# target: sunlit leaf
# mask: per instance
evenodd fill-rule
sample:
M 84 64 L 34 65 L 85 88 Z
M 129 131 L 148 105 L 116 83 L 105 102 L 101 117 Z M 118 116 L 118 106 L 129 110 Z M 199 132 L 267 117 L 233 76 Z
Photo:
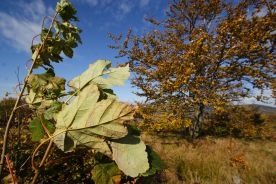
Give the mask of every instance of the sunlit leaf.
M 86 85 L 89 83 L 93 83 L 96 84 L 101 88 L 105 89 L 110 88 L 114 85 L 123 85 L 125 80 L 127 80 L 129 76 L 129 66 L 114 68 L 110 68 L 111 66 L 111 62 L 107 60 L 97 60 L 94 64 L 90 64 L 88 69 L 85 71 L 79 76 L 70 81 L 69 84 L 72 87 L 76 89 L 81 89 Z
M 56 101 L 52 103 L 50 108 L 45 111 L 44 114 L 44 118 L 48 120 L 53 119 L 53 118 L 56 114 L 56 113 L 60 111 L 62 107 L 62 103 Z
M 120 170 L 122 170 L 125 174 L 130 176 L 132 177 L 136 177 L 140 174 L 144 173 L 149 169 L 148 156 L 146 150 L 146 145 L 141 141 L 139 137 L 129 135 L 125 137 L 115 141 L 111 143 L 111 145 L 113 153 L 113 158 Z
M 103 100 L 98 102 L 99 94 L 98 89 L 96 85 L 89 85 L 79 92 L 79 93 L 69 105 L 65 105 L 63 109 L 58 113 L 56 127 L 59 129 L 56 132 L 60 131 L 69 132 L 62 137 L 68 136 L 75 141 L 75 145 L 83 145 L 92 147 L 103 152 L 109 152 L 107 145 L 103 140 L 98 138 L 97 136 L 107 137 L 112 138 L 119 138 L 124 137 L 128 133 L 127 129 L 123 124 L 124 121 L 129 120 L 133 118 L 133 108 L 126 104 L 119 102 L 115 99 L 109 99 Z M 56 144 L 62 144 L 57 147 L 64 147 L 62 141 L 55 141 Z M 99 144 L 95 144 L 95 140 L 99 140 Z M 61 137 L 58 138 L 61 140 Z

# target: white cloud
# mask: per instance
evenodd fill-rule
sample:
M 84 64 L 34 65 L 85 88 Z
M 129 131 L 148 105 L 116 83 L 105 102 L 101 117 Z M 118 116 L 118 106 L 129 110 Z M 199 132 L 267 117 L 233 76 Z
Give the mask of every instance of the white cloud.
M 0 12 L 0 31 L 1 35 L 7 39 L 10 44 L 18 50 L 29 51 L 30 44 L 33 36 L 39 32 L 40 28 L 38 24 L 27 21 L 25 21 L 19 20 L 7 14 L 3 13 Z
M 257 89 L 252 89 L 252 96 L 254 97 L 245 98 L 241 101 L 245 104 L 256 104 L 265 105 L 274 106 L 275 108 L 276 104 L 276 99 L 272 97 L 272 91 L 271 89 L 267 89 L 263 90 L 263 93 L 261 90 Z M 255 96 L 262 96 L 260 95 L 264 96 L 263 102 L 261 101 L 256 100 Z
M 133 8 L 138 7 L 139 9 L 139 5 L 141 7 L 147 5 L 149 0 L 112 0 L 73 0 L 76 2 L 93 7 L 97 7 L 96 12 L 97 13 L 102 14 L 103 12 L 105 13 L 107 12 L 114 17 L 115 20 L 120 21 L 124 18 L 126 17 L 126 15 L 130 13 L 133 9 Z
M 140 6 L 144 6 L 148 5 L 150 0 L 140 0 Z
M 40 32 L 42 19 L 46 15 L 51 15 L 55 11 L 51 8 L 46 7 L 42 0 L 34 0 L 30 3 L 22 2 L 15 5 L 17 6 L 12 8 L 16 11 L 17 10 L 24 11 L 19 15 L 15 14 L 11 15 L 5 12 L 0 12 L 0 35 L 6 40 L 8 44 L 21 51 L 30 52 L 30 47 L 33 36 L 37 35 Z
M 98 0 L 82 0 L 82 2 L 86 3 L 91 6 L 95 6 L 98 5 Z
M 131 11 L 132 7 L 131 5 L 126 3 L 123 3 L 119 5 L 119 9 L 123 14 L 127 14 L 128 13 Z
M 99 6 L 105 6 L 109 5 L 112 1 L 113 0 L 74 0 L 77 2 L 81 3 L 86 4 L 92 7 Z

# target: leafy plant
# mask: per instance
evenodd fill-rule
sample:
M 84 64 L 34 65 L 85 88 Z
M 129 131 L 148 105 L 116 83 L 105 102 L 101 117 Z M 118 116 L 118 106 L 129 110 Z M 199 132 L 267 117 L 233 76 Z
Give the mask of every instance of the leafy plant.
M 120 171 L 117 167 L 115 163 L 106 163 L 104 164 L 100 164 L 96 165 L 92 171 L 92 177 L 96 184 L 103 184 L 101 183 L 108 184 L 113 184 L 113 180 L 112 178 L 117 176 L 120 175 Z
M 224 107 L 223 111 L 215 112 L 210 112 L 208 119 L 204 124 L 203 128 L 206 133 L 211 135 L 218 136 L 230 136 L 248 138 L 259 138 L 263 136 L 270 131 L 264 126 L 266 120 L 264 115 L 258 109 L 251 106 L 228 106 Z
M 73 49 L 81 42 L 79 34 L 81 32 L 79 28 L 74 26 L 72 22 L 77 20 L 76 11 L 70 2 L 66 0 L 61 0 L 56 7 L 56 13 L 51 20 L 51 24 L 49 28 L 43 27 L 40 36 L 42 42 L 32 46 L 32 56 L 33 64 L 25 80 L 23 92 L 27 87 L 26 101 L 35 112 L 29 127 L 33 141 L 41 142 L 35 149 L 32 155 L 32 167 L 35 171 L 35 175 L 33 179 L 32 183 L 36 183 L 46 159 L 48 160 L 54 143 L 61 150 L 65 152 L 70 152 L 75 151 L 77 147 L 85 147 L 101 153 L 111 158 L 115 162 L 107 164 L 99 164 L 94 167 L 92 173 L 96 183 L 111 183 L 113 176 L 121 171 L 128 176 L 135 177 L 154 174 L 157 170 L 161 168 L 152 157 L 154 156 L 152 150 L 147 149 L 140 137 L 133 134 L 128 130 L 126 122 L 132 120 L 135 109 L 135 107 L 126 103 L 119 102 L 111 87 L 115 85 L 123 85 L 125 80 L 129 78 L 129 66 L 114 68 L 111 67 L 111 62 L 106 60 L 98 60 L 94 63 L 89 65 L 89 68 L 80 75 L 71 80 L 68 84 L 71 89 L 68 93 L 65 89 L 65 79 L 56 76 L 52 64 L 54 62 L 59 63 L 64 59 L 59 55 L 63 52 L 68 57 L 73 57 Z M 37 164 L 35 160 L 37 154 L 46 142 L 48 146 L 45 151 L 42 160 Z M 45 68 L 45 73 L 39 74 L 32 74 L 32 69 L 40 67 Z M 67 100 L 61 100 L 67 97 Z

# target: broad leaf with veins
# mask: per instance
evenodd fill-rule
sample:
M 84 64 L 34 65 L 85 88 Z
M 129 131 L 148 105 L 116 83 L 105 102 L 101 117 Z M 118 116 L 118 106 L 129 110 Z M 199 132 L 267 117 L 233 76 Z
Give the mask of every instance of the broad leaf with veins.
M 122 85 L 129 75 L 129 67 L 110 68 L 111 64 L 110 61 L 103 60 L 99 60 L 95 63 L 90 65 L 89 69 L 79 76 L 73 79 L 69 84 L 75 91 L 69 104 L 65 103 L 54 104 L 44 112 L 44 116 L 48 119 L 56 119 L 56 128 L 53 134 L 53 140 L 57 147 L 66 152 L 73 151 L 78 146 L 84 146 L 89 147 L 106 155 L 113 158 L 119 169 L 127 175 L 134 177 L 146 172 L 149 168 L 148 157 L 145 144 L 137 137 L 130 134 L 124 123 L 125 122 L 133 119 L 134 107 L 126 103 L 119 102 L 110 89 L 114 85 Z
M 148 159 L 148 155 L 146 151 L 146 145 L 141 141 L 139 137 L 129 135 L 125 137 L 115 141 L 111 143 L 111 145 L 113 152 L 113 158 L 118 166 L 120 170 L 122 170 L 125 174 L 130 176 L 132 177 L 136 177 L 140 174 L 144 173 L 150 168 L 149 166 Z
M 76 89 L 81 89 L 89 83 L 97 84 L 100 88 L 105 89 L 111 88 L 114 85 L 123 85 L 125 80 L 127 80 L 130 74 L 129 73 L 129 66 L 120 67 L 116 68 L 111 68 L 111 62 L 107 60 L 97 60 L 94 64 L 90 64 L 88 69 L 85 71 L 79 76 L 75 78 L 69 82 L 69 86 Z

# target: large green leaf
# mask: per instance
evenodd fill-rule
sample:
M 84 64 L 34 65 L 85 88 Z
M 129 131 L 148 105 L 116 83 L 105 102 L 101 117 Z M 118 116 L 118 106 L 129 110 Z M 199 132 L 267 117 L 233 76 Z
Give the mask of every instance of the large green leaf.
M 120 171 L 117 166 L 114 162 L 111 163 L 99 164 L 94 167 L 92 171 L 92 178 L 95 183 L 96 184 L 113 184 L 112 177 L 120 174 Z
M 57 118 L 57 122 L 56 127 L 63 129 L 66 129 L 70 127 L 73 122 L 79 127 L 85 127 L 85 123 L 91 111 L 98 100 L 100 94 L 99 93 L 97 86 L 93 85 L 89 85 L 81 91 L 78 94 L 75 98 L 69 105 L 65 105 L 63 109 L 58 113 Z
M 62 138 L 66 139 L 67 136 L 74 141 L 74 146 L 78 145 L 82 145 L 89 146 L 100 151 L 104 153 L 110 153 L 107 144 L 103 141 L 102 137 L 112 138 L 114 139 L 123 137 L 128 134 L 127 128 L 123 124 L 124 121 L 129 120 L 133 118 L 133 108 L 128 105 L 124 103 L 119 102 L 113 98 L 104 100 L 97 102 L 99 97 L 99 92 L 97 86 L 91 84 L 83 89 L 79 93 L 75 98 L 69 105 L 65 105 L 63 109 L 58 113 L 56 127 L 58 128 L 55 133 L 56 137 L 60 131 L 67 133 L 63 136 L 59 136 L 53 140 L 57 145 L 57 146 L 63 150 L 63 148 L 67 147 L 63 141 L 62 143 Z M 97 140 L 101 144 L 94 144 Z M 98 139 L 100 135 L 101 139 Z
M 91 132 L 86 130 L 81 130 L 77 131 L 69 131 L 68 133 L 68 137 L 70 137 L 73 141 L 74 139 L 74 147 L 75 149 L 76 145 L 86 146 L 92 148 L 97 151 L 102 153 L 110 157 L 111 157 L 112 154 L 110 149 L 105 139 L 95 135 L 96 134 L 91 134 Z
M 69 152 L 74 150 L 75 146 L 74 140 L 68 136 L 67 137 L 67 132 L 62 129 L 56 129 L 55 133 L 53 134 L 56 135 L 53 139 L 54 143 L 58 146 L 57 147 L 65 152 Z
M 111 142 L 111 145 L 113 153 L 113 158 L 118 166 L 120 170 L 122 170 L 125 174 L 130 176 L 132 177 L 136 177 L 140 174 L 144 173 L 149 169 L 148 156 L 146 150 L 146 145 L 141 141 L 139 137 L 129 135 L 125 137 Z
M 53 119 L 56 114 L 56 113 L 60 111 L 62 107 L 62 103 L 58 102 L 59 101 L 54 101 L 51 105 L 51 107 L 47 109 L 44 113 L 44 118 L 48 120 Z
M 81 89 L 89 83 L 93 83 L 98 85 L 100 88 L 105 89 L 111 88 L 114 85 L 123 85 L 125 80 L 127 80 L 130 74 L 129 73 L 129 66 L 115 68 L 111 68 L 111 62 L 107 60 L 97 60 L 94 64 L 90 64 L 88 69 L 85 71 L 79 76 L 75 78 L 69 82 L 69 86 L 70 86 L 76 89 Z
M 72 80 L 69 85 L 77 90 L 73 100 L 71 100 L 69 104 L 64 104 L 62 110 L 57 114 L 56 123 L 57 128 L 53 136 L 55 144 L 64 151 L 71 151 L 77 146 L 87 146 L 104 154 L 113 157 L 119 168 L 121 170 L 127 175 L 134 177 L 146 172 L 149 168 L 148 157 L 145 144 L 141 141 L 139 137 L 128 135 L 128 129 L 124 126 L 124 122 L 131 120 L 133 117 L 134 110 L 132 106 L 128 104 L 119 102 L 112 94 L 108 88 L 113 85 L 121 85 L 129 75 L 128 66 L 115 69 L 111 68 L 110 61 L 100 60 L 94 64 L 90 65 L 89 69 L 79 76 Z M 111 180 L 103 181 L 100 183 L 105 183 Z
M 44 137 L 45 133 L 42 123 L 44 124 L 44 125 L 50 133 L 52 133 L 56 130 L 55 129 L 54 125 L 50 122 L 43 118 L 41 120 L 37 117 L 35 118 L 30 122 L 29 127 L 32 137 L 32 140 L 35 141 L 39 141 Z
M 163 170 L 165 168 L 165 164 L 164 163 L 161 159 L 159 155 L 149 146 L 147 146 L 146 151 L 147 151 L 150 165 L 150 169 L 144 173 L 140 175 L 144 176 L 148 176 L 156 174 L 156 172 Z
M 119 123 L 115 121 L 116 122 L 112 122 L 95 126 L 93 126 L 90 128 L 85 129 L 90 132 L 92 134 L 94 134 L 106 137 L 115 139 L 123 137 L 127 135 L 128 133 L 127 129 L 123 124 L 119 124 Z

